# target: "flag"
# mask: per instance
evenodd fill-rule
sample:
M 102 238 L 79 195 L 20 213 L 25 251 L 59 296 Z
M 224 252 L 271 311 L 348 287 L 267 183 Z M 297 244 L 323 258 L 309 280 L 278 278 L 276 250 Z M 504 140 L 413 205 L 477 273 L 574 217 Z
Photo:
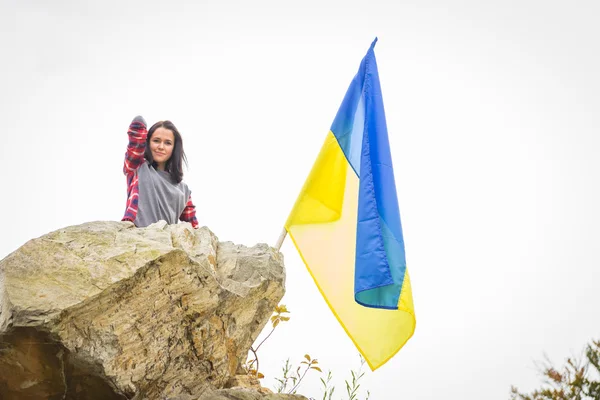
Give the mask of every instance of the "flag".
M 286 229 L 312 277 L 330 308 L 372 370 L 377 369 L 398 352 L 413 334 L 416 323 L 409 276 L 406 267 L 404 243 L 380 85 L 374 50 L 377 37 L 371 45 L 347 91 L 329 132 L 285 225 Z

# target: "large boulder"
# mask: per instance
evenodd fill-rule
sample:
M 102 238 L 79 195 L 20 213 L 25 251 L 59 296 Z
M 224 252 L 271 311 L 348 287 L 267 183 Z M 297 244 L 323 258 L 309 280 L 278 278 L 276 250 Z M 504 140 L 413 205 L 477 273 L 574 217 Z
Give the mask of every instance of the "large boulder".
M 217 395 L 235 375 L 240 373 L 249 348 L 263 328 L 284 293 L 285 272 L 281 253 L 264 244 L 248 247 L 220 241 L 208 228 L 193 229 L 188 223 L 169 225 L 162 222 L 143 228 L 135 228 L 130 222 L 94 222 L 58 230 L 27 243 L 0 262 L 0 399 L 164 399 L 184 396 L 207 399 Z M 271 396 L 245 388 L 256 396 Z

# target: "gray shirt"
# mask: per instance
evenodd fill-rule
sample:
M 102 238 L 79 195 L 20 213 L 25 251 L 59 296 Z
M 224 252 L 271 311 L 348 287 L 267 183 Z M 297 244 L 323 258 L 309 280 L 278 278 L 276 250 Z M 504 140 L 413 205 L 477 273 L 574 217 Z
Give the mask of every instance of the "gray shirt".
M 177 224 L 186 205 L 191 193 L 186 184 L 182 182 L 178 183 L 173 182 L 168 172 L 157 170 L 146 161 L 137 169 L 139 194 L 138 201 L 138 210 L 134 224 L 138 227 L 145 227 L 160 220 L 164 220 L 169 224 Z

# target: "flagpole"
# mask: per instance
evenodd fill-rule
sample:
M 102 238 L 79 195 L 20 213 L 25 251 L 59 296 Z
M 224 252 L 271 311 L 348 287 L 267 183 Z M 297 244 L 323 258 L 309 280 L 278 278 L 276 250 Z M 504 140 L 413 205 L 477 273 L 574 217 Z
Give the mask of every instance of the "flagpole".
M 287 231 L 284 227 L 276 243 L 275 248 L 279 251 L 287 234 Z

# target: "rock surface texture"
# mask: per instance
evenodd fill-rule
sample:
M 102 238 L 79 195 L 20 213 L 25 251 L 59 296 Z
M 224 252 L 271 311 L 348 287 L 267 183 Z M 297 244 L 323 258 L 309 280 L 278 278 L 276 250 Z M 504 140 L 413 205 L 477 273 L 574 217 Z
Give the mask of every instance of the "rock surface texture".
M 285 273 L 281 254 L 267 245 L 247 247 L 221 241 L 207 228 L 194 229 L 188 224 L 167 225 L 161 221 L 146 228 L 135 228 L 130 222 L 92 222 L 59 230 L 30 241 L 0 262 L 0 399 L 176 399 L 298 399 L 304 397 L 269 394 L 256 388 L 225 388 L 227 383 L 239 373 L 249 348 L 264 326 L 284 293 Z

